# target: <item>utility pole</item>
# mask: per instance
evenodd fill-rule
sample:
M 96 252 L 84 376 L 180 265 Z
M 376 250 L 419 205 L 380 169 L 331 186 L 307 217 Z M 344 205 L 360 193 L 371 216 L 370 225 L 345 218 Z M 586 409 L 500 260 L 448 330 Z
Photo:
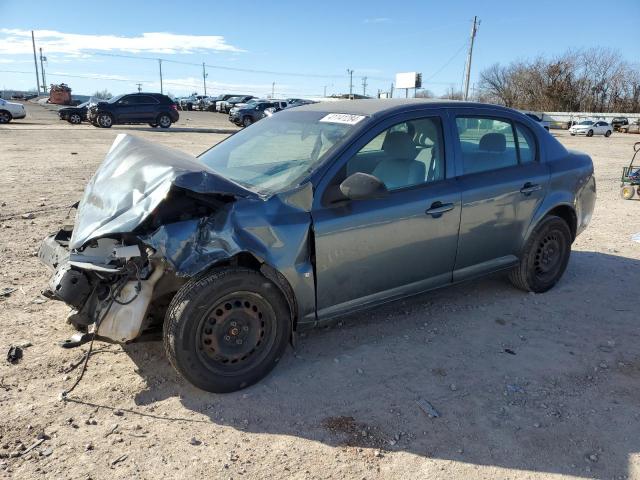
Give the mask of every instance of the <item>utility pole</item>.
M 353 75 L 354 71 L 351 69 L 347 69 L 347 73 L 348 73 L 350 77 L 349 92 L 349 99 L 351 99 L 353 94 Z
M 272 82 L 272 90 L 271 97 L 272 99 L 275 98 L 275 82 Z
M 367 81 L 367 77 L 365 76 L 363 77 L 362 78 L 363 96 L 366 96 L 366 89 L 368 85 Z
M 162 67 L 162 59 L 158 59 L 159 65 L 160 84 L 161 95 L 162 93 L 163 95 L 163 86 Z
M 327 85 L 324 85 L 323 90 L 323 97 L 326 97 L 327 89 Z
M 393 98 L 394 89 L 394 85 L 392 81 L 390 88 L 390 97 L 388 98 Z
M 138 90 L 139 94 L 142 90 L 142 83 L 137 83 Z
M 207 74 L 205 68 L 205 62 L 202 63 L 203 73 L 203 81 L 204 93 L 205 97 L 207 95 L 206 84 L 206 79 L 208 75 Z
M 46 82 L 45 71 L 43 61 L 46 61 L 46 57 L 43 56 L 42 52 L 42 48 L 39 48 L 40 56 L 40 60 L 42 79 L 42 83 L 43 93 L 46 94 L 47 92 Z
M 464 100 L 466 101 L 468 98 L 470 75 L 474 42 L 478 27 L 480 23 L 477 16 L 474 16 L 470 37 L 470 42 L 467 60 L 464 87 Z
M 37 59 L 36 55 L 36 51 L 34 33 L 35 32 L 31 31 L 32 37 L 33 52 L 35 68 L 36 77 L 37 85 L 37 90 L 39 96 L 40 94 L 40 81 L 39 76 Z

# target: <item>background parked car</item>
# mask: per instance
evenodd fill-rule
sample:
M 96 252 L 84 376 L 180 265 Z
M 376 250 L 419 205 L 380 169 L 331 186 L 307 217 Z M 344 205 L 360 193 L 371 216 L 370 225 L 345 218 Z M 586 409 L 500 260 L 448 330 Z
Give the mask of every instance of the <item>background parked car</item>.
M 603 121 L 599 121 L 595 122 L 590 120 L 584 120 L 572 126 L 569 131 L 572 136 L 577 135 L 585 135 L 589 137 L 596 135 L 603 135 L 608 138 L 612 132 L 612 127 L 607 122 Z
M 611 126 L 612 126 L 614 131 L 618 131 L 622 126 L 629 125 L 629 121 L 628 118 L 624 117 L 614 117 L 611 122 Z
M 23 105 L 19 103 L 14 102 L 10 102 L 0 98 L 0 124 L 9 123 L 13 119 L 20 119 L 26 117 L 26 112 Z
M 97 127 L 108 128 L 115 124 L 138 124 L 147 123 L 153 127 L 168 128 L 180 118 L 175 102 L 168 96 L 157 93 L 135 93 L 116 96 L 107 101 L 101 102 L 90 106 L 88 112 L 88 120 Z
M 229 114 L 229 121 L 237 125 L 246 127 L 258 121 L 266 116 L 265 110 L 274 108 L 276 112 L 288 107 L 287 106 L 287 102 L 283 100 L 281 101 L 272 101 L 258 102 L 254 104 L 248 104 L 246 107 Z
M 215 112 L 220 102 L 225 101 L 233 97 L 240 96 L 237 94 L 221 94 L 216 97 L 210 97 L 206 102 L 206 110 L 209 111 Z
M 638 120 L 637 120 L 633 123 L 619 127 L 619 131 L 622 133 L 640 133 L 640 119 Z
M 90 100 L 73 107 L 64 107 L 58 110 L 58 115 L 61 120 L 65 120 L 72 124 L 79 124 L 87 120 L 87 114 L 89 106 L 92 102 Z M 93 103 L 98 103 L 94 101 Z
M 523 112 L 524 114 L 541 125 L 541 126 L 547 130 L 549 130 L 550 126 L 550 122 L 544 119 L 536 114 L 529 112 Z
M 254 98 L 254 95 L 238 95 L 240 96 L 235 96 L 227 99 L 218 103 L 217 110 L 222 113 L 230 113 L 231 108 L 232 108 L 237 104 L 245 103 Z

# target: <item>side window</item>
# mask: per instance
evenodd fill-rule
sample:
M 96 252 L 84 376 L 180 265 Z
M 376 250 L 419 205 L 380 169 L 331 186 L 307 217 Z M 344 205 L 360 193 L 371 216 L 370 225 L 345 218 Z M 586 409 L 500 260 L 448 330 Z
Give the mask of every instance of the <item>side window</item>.
M 463 173 L 467 174 L 483 172 L 518 165 L 518 158 L 512 125 L 510 121 L 490 118 L 472 117 L 457 117 L 456 122 L 463 163 Z
M 529 163 L 535 161 L 537 157 L 536 144 L 534 134 L 526 127 L 516 123 L 516 131 L 520 156 L 520 163 Z
M 134 97 L 128 96 L 126 96 L 122 98 L 116 103 L 124 105 L 129 105 L 133 103 L 131 100 Z
M 135 103 L 138 104 L 154 104 L 159 103 L 153 97 L 147 96 L 138 96 Z
M 433 117 L 413 120 L 396 124 L 378 135 L 356 153 L 347 163 L 341 177 L 343 179 L 357 172 L 367 173 L 375 176 L 381 180 L 390 191 L 434 181 L 442 180 L 445 174 L 444 145 L 441 122 L 438 117 Z

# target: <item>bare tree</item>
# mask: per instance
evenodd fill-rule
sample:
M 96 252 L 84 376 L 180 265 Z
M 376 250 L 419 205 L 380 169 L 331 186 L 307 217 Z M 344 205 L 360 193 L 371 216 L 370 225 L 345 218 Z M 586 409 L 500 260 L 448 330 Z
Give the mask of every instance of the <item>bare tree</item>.
M 113 95 L 107 90 L 105 89 L 101 91 L 96 91 L 92 96 L 99 99 L 110 99 Z
M 640 72 L 637 65 L 633 66 L 624 61 L 618 52 L 603 47 L 579 51 L 570 51 L 553 58 L 539 57 L 531 61 L 515 62 L 507 66 L 495 64 L 481 72 L 479 99 L 512 107 L 538 111 L 591 111 L 595 112 L 612 111 L 637 111 L 640 100 Z

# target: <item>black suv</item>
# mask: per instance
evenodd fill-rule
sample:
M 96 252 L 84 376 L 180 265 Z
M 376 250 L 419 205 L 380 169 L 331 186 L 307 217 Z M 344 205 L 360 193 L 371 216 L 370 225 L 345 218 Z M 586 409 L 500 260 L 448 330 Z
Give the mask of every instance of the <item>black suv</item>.
M 115 124 L 138 124 L 147 123 L 152 127 L 168 128 L 180 118 L 175 102 L 168 96 L 156 93 L 134 93 L 116 96 L 107 101 L 91 105 L 87 114 L 89 120 L 95 127 L 108 128 Z

